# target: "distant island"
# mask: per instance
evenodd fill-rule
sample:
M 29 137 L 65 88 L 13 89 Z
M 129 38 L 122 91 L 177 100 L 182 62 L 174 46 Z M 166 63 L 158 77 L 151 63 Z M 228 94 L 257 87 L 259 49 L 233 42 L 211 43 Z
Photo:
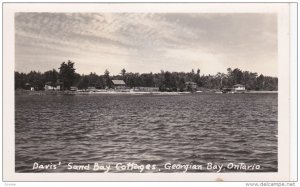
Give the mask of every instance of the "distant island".
M 195 70 L 191 70 L 191 72 L 172 72 L 160 70 L 162 71 L 159 73 L 136 73 L 128 72 L 124 69 L 120 70 L 120 75 L 110 75 L 110 72 L 106 69 L 103 75 L 98 75 L 95 73 L 91 73 L 88 75 L 81 74 L 76 73 L 75 63 L 69 60 L 68 62 L 63 62 L 59 68 L 59 71 L 53 69 L 43 73 L 35 71 L 32 71 L 28 73 L 15 72 L 15 89 L 18 90 L 45 91 L 43 90 L 60 90 L 65 91 L 69 90 L 74 91 L 83 90 L 103 90 L 120 89 L 118 90 L 133 89 L 143 91 L 175 92 L 213 90 L 227 90 L 232 88 L 236 85 L 242 86 L 245 90 L 266 91 L 278 91 L 278 78 L 276 77 L 265 76 L 261 74 L 259 76 L 257 73 L 248 71 L 243 71 L 237 68 L 234 69 L 230 68 L 227 69 L 227 74 L 223 73 L 218 73 L 215 75 L 200 75 L 200 69 Z

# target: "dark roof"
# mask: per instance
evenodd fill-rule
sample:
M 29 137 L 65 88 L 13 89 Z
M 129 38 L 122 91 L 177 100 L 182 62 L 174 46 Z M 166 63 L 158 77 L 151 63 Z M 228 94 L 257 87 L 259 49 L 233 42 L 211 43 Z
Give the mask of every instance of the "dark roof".
M 189 82 L 185 82 L 185 84 L 197 84 L 195 82 L 187 81 Z
M 113 84 L 116 85 L 126 85 L 124 81 L 122 80 L 112 80 Z

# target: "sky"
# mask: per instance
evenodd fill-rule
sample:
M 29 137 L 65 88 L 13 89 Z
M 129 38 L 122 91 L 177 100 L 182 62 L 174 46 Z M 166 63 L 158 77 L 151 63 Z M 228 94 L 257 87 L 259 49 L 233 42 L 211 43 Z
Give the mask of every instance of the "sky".
M 127 72 L 144 73 L 166 71 L 190 72 L 199 68 L 202 74 L 213 75 L 219 72 L 227 73 L 227 68 L 238 68 L 244 71 L 251 71 L 270 76 L 277 76 L 277 18 L 276 14 L 207 13 L 15 13 L 15 70 L 27 73 L 33 70 L 43 72 L 59 68 L 61 63 L 70 60 L 75 62 L 76 72 L 82 74 L 96 73 L 102 75 L 107 68 L 113 76 L 119 74 L 124 67 Z

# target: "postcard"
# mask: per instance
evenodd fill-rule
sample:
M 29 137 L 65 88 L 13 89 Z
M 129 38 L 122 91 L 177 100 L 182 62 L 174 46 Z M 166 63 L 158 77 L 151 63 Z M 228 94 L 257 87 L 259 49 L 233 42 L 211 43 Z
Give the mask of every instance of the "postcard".
M 287 181 L 291 179 L 291 157 L 290 86 L 290 3 L 65 3 L 4 3 L 3 12 L 4 57 L 3 62 L 3 168 L 3 181 L 258 181 Z

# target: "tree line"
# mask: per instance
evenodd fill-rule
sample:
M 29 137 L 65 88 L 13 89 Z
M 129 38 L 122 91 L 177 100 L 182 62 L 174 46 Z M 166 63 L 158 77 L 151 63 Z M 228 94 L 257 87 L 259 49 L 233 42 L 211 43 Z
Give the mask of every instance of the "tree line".
M 118 75 L 110 75 L 109 71 L 106 69 L 102 75 L 98 75 L 95 73 L 91 73 L 87 75 L 76 73 L 76 70 L 72 61 L 68 61 L 61 64 L 58 71 L 55 69 L 47 71 L 43 73 L 35 71 L 32 71 L 28 73 L 15 72 L 15 89 L 28 89 L 29 86 L 33 87 L 37 90 L 43 90 L 46 83 L 54 86 L 61 83 L 63 90 L 67 90 L 74 86 L 79 88 L 77 89 L 86 89 L 89 87 L 94 87 L 97 89 L 107 89 L 112 88 L 112 80 L 124 80 L 128 88 L 141 87 L 158 87 L 160 91 L 183 91 L 186 87 L 185 82 L 192 82 L 196 83 L 199 89 L 219 89 L 230 88 L 237 84 L 244 84 L 247 90 L 269 90 L 271 91 L 278 90 L 278 78 L 276 77 L 265 76 L 261 74 L 259 76 L 257 73 L 248 71 L 243 71 L 237 68 L 234 69 L 228 68 L 226 73 L 218 73 L 215 75 L 200 75 L 200 69 L 194 70 L 190 72 L 170 72 L 161 70 L 161 73 L 136 73 L 128 72 L 123 68 Z

